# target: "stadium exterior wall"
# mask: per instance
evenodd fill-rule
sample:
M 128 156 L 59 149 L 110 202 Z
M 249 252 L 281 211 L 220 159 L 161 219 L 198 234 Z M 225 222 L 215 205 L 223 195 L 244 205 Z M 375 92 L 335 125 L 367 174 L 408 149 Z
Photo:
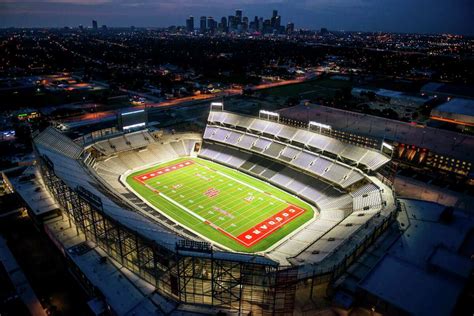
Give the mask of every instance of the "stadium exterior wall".
M 316 266 L 306 267 L 282 267 L 256 261 L 236 260 L 237 256 L 228 255 L 189 241 L 178 245 L 172 250 L 142 236 L 139 232 L 131 230 L 113 218 L 105 214 L 99 205 L 79 194 L 76 189 L 68 187 L 54 172 L 54 166 L 37 152 L 38 161 L 43 179 L 48 190 L 59 204 L 66 215 L 84 234 L 88 240 L 98 245 L 112 258 L 140 277 L 156 287 L 158 293 L 183 305 L 192 304 L 206 305 L 224 310 L 237 311 L 241 314 L 264 315 L 287 315 L 293 313 L 296 300 L 325 302 L 329 285 L 348 268 L 351 263 L 365 251 L 388 226 L 394 216 L 389 217 L 351 251 L 329 269 Z

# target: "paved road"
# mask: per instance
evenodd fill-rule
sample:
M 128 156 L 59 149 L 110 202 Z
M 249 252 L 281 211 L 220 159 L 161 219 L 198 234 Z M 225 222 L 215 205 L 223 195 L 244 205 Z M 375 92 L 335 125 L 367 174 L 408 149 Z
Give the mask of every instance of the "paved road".
M 146 108 L 154 108 L 178 106 L 198 101 L 208 100 L 210 101 L 225 97 L 233 96 L 242 94 L 242 90 L 240 89 L 229 88 L 222 91 L 223 92 L 212 94 L 202 94 L 193 96 L 189 96 L 161 102 L 146 103 Z M 91 113 L 87 113 L 82 115 L 68 118 L 63 120 L 65 122 L 79 122 L 96 121 L 116 116 L 117 110 L 111 110 L 109 111 L 103 111 Z M 266 83 L 252 87 L 253 91 L 280 86 L 300 83 L 306 80 L 306 78 L 298 78 L 298 79 L 279 81 L 280 82 Z M 141 109 L 145 107 L 145 105 L 139 105 L 132 108 L 134 109 Z M 135 94 L 137 94 L 133 91 L 122 89 L 120 89 L 124 92 Z M 141 93 L 142 96 L 149 97 L 145 94 Z

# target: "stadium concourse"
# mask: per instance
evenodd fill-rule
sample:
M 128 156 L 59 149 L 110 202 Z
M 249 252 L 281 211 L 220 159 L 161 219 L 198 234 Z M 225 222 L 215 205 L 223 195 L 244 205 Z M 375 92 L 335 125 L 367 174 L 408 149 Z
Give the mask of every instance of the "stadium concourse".
M 392 221 L 397 207 L 391 188 L 382 182 L 376 171 L 391 159 L 378 150 L 356 146 L 319 133 L 317 129 L 295 127 L 283 124 L 270 117 L 250 117 L 211 108 L 204 134 L 153 132 L 146 130 L 126 134 L 114 135 L 80 145 L 52 128 L 48 128 L 34 138 L 35 149 L 41 159 L 42 173 L 49 190 L 91 241 L 97 243 L 105 252 L 144 279 L 157 286 L 158 292 L 179 302 L 206 304 L 232 310 L 261 314 L 292 309 L 296 295 L 296 284 L 328 275 L 339 276 L 347 267 Z M 297 216 L 281 223 L 264 238 L 250 244 L 248 237 L 257 227 L 287 216 L 297 210 Z M 245 201 L 223 206 L 229 194 L 237 192 L 224 190 L 223 185 L 246 191 L 242 196 Z M 232 244 L 215 235 L 217 231 L 232 231 L 232 236 L 245 236 Z M 211 265 L 215 270 L 218 263 L 226 266 L 218 279 L 208 275 Z M 235 225 L 241 210 L 255 214 L 240 221 L 242 225 Z M 186 286 L 190 282 L 200 281 L 200 288 Z M 110 232 L 111 227 L 120 227 L 125 233 Z M 260 200 L 266 203 L 256 208 L 248 207 Z M 280 282 L 292 282 L 290 286 L 281 287 Z M 86 214 L 73 207 L 77 202 Z M 152 243 L 146 251 L 138 248 Z M 207 286 L 221 289 L 209 292 Z M 254 274 L 253 282 L 248 279 L 249 274 Z M 68 191 L 62 196 L 55 191 Z M 279 296 L 277 291 L 285 291 L 285 295 Z M 267 268 L 258 270 L 251 265 Z M 268 290 L 272 295 L 263 295 Z M 208 261 L 213 263 L 204 268 Z

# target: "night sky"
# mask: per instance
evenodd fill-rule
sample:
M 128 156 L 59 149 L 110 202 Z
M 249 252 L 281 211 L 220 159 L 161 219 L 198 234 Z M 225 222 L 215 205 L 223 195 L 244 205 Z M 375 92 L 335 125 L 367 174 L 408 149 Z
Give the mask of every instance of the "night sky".
M 212 16 L 216 19 L 233 14 L 236 9 L 243 9 L 244 15 L 252 19 L 255 15 L 269 17 L 272 9 L 277 9 L 282 17 L 282 23 L 294 22 L 297 28 L 317 29 L 324 27 L 334 30 L 406 32 L 423 33 L 452 33 L 474 35 L 474 0 L 291 0 L 248 0 L 242 1 L 230 0 L 90 0 L 0 0 L 0 27 L 44 27 L 78 26 L 79 24 L 90 26 L 92 18 L 98 20 L 99 25 L 105 24 L 109 26 L 139 26 L 160 27 L 172 25 L 184 25 L 187 15 L 194 15 L 197 24 L 200 15 Z

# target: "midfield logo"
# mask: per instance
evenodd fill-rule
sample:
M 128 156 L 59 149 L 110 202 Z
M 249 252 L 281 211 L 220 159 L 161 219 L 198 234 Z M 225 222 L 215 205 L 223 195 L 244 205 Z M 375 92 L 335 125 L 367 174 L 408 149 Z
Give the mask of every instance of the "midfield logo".
M 212 198 L 218 195 L 219 195 L 220 191 L 214 188 L 211 188 L 207 189 L 204 193 L 204 195 L 209 196 L 207 197 Z

